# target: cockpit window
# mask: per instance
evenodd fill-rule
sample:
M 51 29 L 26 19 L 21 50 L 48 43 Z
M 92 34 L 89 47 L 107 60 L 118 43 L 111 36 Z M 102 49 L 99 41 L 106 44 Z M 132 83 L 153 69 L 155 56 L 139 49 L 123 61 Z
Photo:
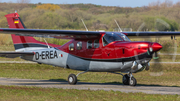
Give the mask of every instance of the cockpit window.
M 104 37 L 103 38 L 103 46 L 106 46 L 108 43 Z
M 131 41 L 127 36 L 121 33 L 115 33 L 117 34 L 122 38 L 123 38 L 124 41 Z
M 121 37 L 114 33 L 106 33 L 103 38 L 103 45 L 105 46 L 110 43 L 114 41 L 123 41 L 123 39 Z

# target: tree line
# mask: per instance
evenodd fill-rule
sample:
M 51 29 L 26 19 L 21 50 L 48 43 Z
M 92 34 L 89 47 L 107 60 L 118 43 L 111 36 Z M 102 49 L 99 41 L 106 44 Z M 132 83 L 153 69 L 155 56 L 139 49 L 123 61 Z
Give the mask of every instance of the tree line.
M 132 28 L 134 32 L 135 31 L 178 31 L 180 28 L 179 23 L 180 25 L 180 2 L 173 4 L 171 0 L 165 0 L 167 1 L 161 3 L 160 1 L 150 3 L 148 6 L 138 7 L 133 8 L 129 7 L 117 7 L 105 6 L 90 4 L 44 4 L 40 3 L 36 4 L 22 3 L 21 2 L 17 3 L 0 3 L 0 27 L 4 28 L 8 27 L 6 19 L 4 16 L 5 15 L 9 13 L 13 13 L 16 9 L 20 16 L 27 28 L 51 29 L 78 30 L 85 30 L 84 26 L 81 20 L 82 19 L 83 19 L 86 25 L 89 30 L 100 30 L 113 31 L 117 26 L 114 20 L 116 20 L 122 28 Z

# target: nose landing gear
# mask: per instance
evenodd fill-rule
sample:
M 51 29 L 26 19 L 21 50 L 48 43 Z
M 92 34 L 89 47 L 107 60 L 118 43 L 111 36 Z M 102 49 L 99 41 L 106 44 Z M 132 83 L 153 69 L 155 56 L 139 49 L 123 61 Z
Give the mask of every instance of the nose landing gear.
M 129 74 L 127 74 L 123 75 L 122 81 L 124 85 L 136 86 L 137 82 L 136 80 L 130 72 Z
M 129 73 L 124 75 L 121 73 L 112 72 L 110 73 L 119 74 L 123 76 L 122 81 L 124 85 L 136 86 L 137 82 L 135 78 L 133 77 L 132 73 Z

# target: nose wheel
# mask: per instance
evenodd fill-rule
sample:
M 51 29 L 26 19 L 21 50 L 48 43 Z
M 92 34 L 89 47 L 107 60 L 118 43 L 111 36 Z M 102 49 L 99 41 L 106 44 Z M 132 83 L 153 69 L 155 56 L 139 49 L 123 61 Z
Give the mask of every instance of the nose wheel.
M 136 86 L 137 82 L 136 79 L 131 75 L 133 74 L 127 75 L 129 74 L 125 74 L 123 77 L 122 81 L 124 85 Z

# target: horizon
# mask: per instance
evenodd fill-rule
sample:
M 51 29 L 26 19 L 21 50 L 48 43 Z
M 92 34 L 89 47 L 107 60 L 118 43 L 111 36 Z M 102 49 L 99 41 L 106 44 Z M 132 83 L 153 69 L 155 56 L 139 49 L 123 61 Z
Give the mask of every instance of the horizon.
M 134 1 L 134 0 L 133 1 L 131 0 L 121 1 L 123 0 L 118 1 L 114 0 L 105 0 L 104 2 L 100 1 L 92 0 L 85 0 L 87 1 L 79 0 L 74 1 L 72 0 L 60 0 L 62 1 L 54 0 L 50 0 L 52 1 L 46 0 L 37 0 L 39 1 L 35 0 L 0 0 L 1 3 L 5 3 L 3 2 L 10 3 L 17 3 L 18 1 L 20 2 L 22 1 L 27 2 L 31 4 L 36 4 L 40 3 L 44 4 L 48 3 L 55 4 L 91 4 L 105 6 L 109 6 L 124 7 L 133 7 L 131 8 L 138 7 L 149 6 L 150 3 L 157 3 L 159 1 L 159 3 L 162 3 L 166 1 L 167 2 L 171 2 L 169 3 L 176 4 L 178 2 L 180 2 L 180 0 L 146 0 L 147 1 L 142 0 L 138 0 Z

